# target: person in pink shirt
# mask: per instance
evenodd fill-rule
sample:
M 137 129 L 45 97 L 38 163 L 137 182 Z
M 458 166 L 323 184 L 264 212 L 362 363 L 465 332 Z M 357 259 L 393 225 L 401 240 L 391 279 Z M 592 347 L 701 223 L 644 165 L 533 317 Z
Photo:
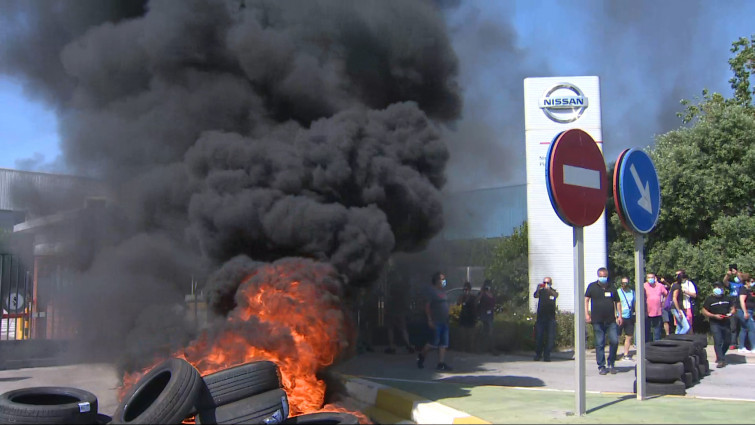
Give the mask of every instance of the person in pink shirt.
M 669 294 L 664 285 L 657 282 L 656 274 L 651 273 L 647 273 L 644 287 L 646 306 L 646 313 L 647 317 L 645 329 L 646 341 L 653 341 L 660 340 L 662 335 L 661 330 L 663 325 L 662 314 L 662 299 Z

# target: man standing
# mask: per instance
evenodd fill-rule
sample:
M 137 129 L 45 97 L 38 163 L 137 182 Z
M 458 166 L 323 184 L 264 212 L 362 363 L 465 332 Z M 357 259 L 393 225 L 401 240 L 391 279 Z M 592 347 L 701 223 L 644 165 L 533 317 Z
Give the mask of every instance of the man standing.
M 534 360 L 539 361 L 542 357 L 545 362 L 551 362 L 550 355 L 555 342 L 556 322 L 556 300 L 559 294 L 556 290 L 552 288 L 552 281 L 551 277 L 545 277 L 534 293 L 534 298 L 538 298 L 537 317 L 535 326 L 536 332 L 536 351 Z M 544 344 L 545 333 L 547 333 L 547 342 Z
M 663 284 L 656 282 L 656 275 L 652 273 L 648 273 L 644 285 L 645 299 L 646 303 L 647 325 L 645 331 L 646 339 L 648 342 L 660 340 L 662 336 L 662 328 L 663 324 L 662 315 L 662 302 L 665 296 L 668 296 L 668 292 Z
M 436 369 L 440 371 L 449 371 L 453 369 L 445 363 L 445 356 L 449 341 L 449 306 L 446 293 L 444 289 L 447 283 L 445 274 L 441 272 L 436 272 L 431 279 L 431 286 L 428 290 L 426 296 L 425 311 L 429 326 L 433 333 L 433 338 L 431 342 L 426 344 L 418 354 L 417 363 L 418 368 L 424 368 L 424 364 L 425 358 L 430 349 L 438 348 L 439 358 Z
M 596 359 L 600 374 L 605 375 L 609 372 L 616 375 L 617 371 L 614 366 L 618 347 L 617 327 L 622 324 L 620 300 L 616 289 L 608 281 L 608 271 L 604 266 L 597 270 L 598 280 L 588 284 L 585 295 L 585 314 L 587 323 L 592 323 L 595 337 L 596 353 Z M 605 341 L 607 336 L 609 341 L 609 355 L 606 365 L 605 350 Z
M 728 270 L 723 278 L 723 283 L 725 288 L 728 287 L 729 291 L 729 296 L 735 309 L 738 309 L 739 291 L 743 284 L 742 274 L 741 274 L 736 263 L 733 263 L 728 266 Z M 733 344 L 738 340 L 738 336 L 740 329 L 740 323 L 736 316 L 729 321 L 731 335 L 730 343 L 732 344 L 728 349 L 734 349 L 737 347 Z
M 623 358 L 627 360 L 632 360 L 632 356 L 629 352 L 632 342 L 635 326 L 635 292 L 629 285 L 629 279 L 626 277 L 621 277 L 621 289 L 617 291 L 619 295 L 621 307 L 621 324 L 619 325 L 620 331 L 618 332 L 619 336 L 622 331 L 625 335 L 624 349 Z
M 477 308 L 479 312 L 481 322 L 483 326 L 482 332 L 483 334 L 481 342 L 481 346 L 492 354 L 494 355 L 498 355 L 495 345 L 495 337 L 493 331 L 495 308 L 496 300 L 491 287 L 493 282 L 489 279 L 486 279 L 483 284 L 482 290 L 478 296 L 477 301 Z
M 724 295 L 724 283 L 717 281 L 714 285 L 713 295 L 708 297 L 704 303 L 702 311 L 703 315 L 709 318 L 710 328 L 714 338 L 714 346 L 716 357 L 717 368 L 721 368 L 726 366 L 725 355 L 729 348 L 731 335 L 729 323 L 730 318 L 735 312 L 731 298 Z

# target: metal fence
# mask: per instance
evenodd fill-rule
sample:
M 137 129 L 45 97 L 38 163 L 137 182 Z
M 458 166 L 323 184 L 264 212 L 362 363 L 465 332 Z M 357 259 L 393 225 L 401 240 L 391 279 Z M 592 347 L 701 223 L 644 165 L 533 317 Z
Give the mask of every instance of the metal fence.
M 2 318 L 0 322 L 0 341 L 29 339 L 30 334 L 30 328 L 32 289 L 31 273 L 17 256 L 9 254 L 0 254 L 0 295 L 2 299 Z

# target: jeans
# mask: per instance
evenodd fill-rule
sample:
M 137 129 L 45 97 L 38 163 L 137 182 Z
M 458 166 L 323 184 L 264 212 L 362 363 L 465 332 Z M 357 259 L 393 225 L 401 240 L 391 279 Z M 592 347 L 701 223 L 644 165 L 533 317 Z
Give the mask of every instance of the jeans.
M 686 316 L 685 311 L 683 310 L 672 309 L 671 312 L 676 320 L 676 334 L 685 334 L 689 331 L 690 327 L 689 323 Z
M 601 322 L 599 323 L 593 322 L 593 327 L 595 339 L 596 355 L 596 359 L 599 369 L 606 367 L 605 348 L 606 337 L 608 338 L 609 344 L 609 354 L 607 362 L 607 367 L 614 367 L 618 346 L 618 339 L 617 324 L 614 320 L 609 322 Z
M 738 340 L 740 332 L 740 322 L 736 316 L 739 311 L 739 308 L 737 308 L 737 311 L 734 316 L 731 317 L 729 325 L 730 325 L 730 332 L 731 334 L 730 339 L 730 343 L 735 344 Z
M 713 335 L 714 341 L 714 347 L 716 355 L 716 363 L 725 360 L 725 355 L 729 348 L 731 340 L 731 333 L 729 320 L 727 319 L 719 323 L 712 320 L 710 322 L 710 329 Z
M 755 350 L 755 321 L 752 316 L 753 314 L 753 310 L 748 310 L 749 317 L 747 321 L 744 318 L 744 313 L 740 308 L 736 313 L 737 320 L 739 320 L 741 329 L 739 334 L 738 347 L 741 349 L 746 348 L 745 343 L 745 339 L 748 338 L 750 347 L 751 350 Z
M 646 324 L 645 328 L 646 342 L 657 341 L 662 339 L 663 321 L 661 316 L 654 317 L 647 317 L 645 323 Z
M 556 324 L 556 319 L 540 319 L 538 318 L 535 325 L 536 335 L 535 334 L 536 346 L 536 351 L 535 353 L 538 358 L 543 354 L 545 359 L 549 359 L 555 342 Z M 544 335 L 547 331 L 547 341 L 544 341 Z

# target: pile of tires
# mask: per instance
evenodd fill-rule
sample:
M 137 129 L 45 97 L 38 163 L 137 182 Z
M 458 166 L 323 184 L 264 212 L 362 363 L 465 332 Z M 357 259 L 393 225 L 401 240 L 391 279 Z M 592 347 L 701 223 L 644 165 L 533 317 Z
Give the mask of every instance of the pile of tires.
M 129 391 L 119 405 L 112 419 L 113 423 L 126 424 L 178 424 L 193 416 L 196 424 L 261 424 L 302 423 L 357 423 L 355 415 L 322 413 L 317 416 L 303 415 L 290 418 L 287 396 L 281 385 L 280 374 L 277 365 L 268 361 L 250 362 L 201 377 L 198 371 L 189 363 L 182 359 L 172 358 L 156 366 L 141 378 Z M 316 422 L 306 422 L 314 418 Z
M 703 335 L 685 335 L 669 335 L 664 340 L 647 343 L 645 349 L 645 369 L 646 391 L 648 395 L 686 395 L 686 389 L 698 383 L 705 376 L 709 373 L 709 365 L 705 348 L 707 344 L 707 337 Z M 633 391 L 637 392 L 637 383 L 635 379 Z

